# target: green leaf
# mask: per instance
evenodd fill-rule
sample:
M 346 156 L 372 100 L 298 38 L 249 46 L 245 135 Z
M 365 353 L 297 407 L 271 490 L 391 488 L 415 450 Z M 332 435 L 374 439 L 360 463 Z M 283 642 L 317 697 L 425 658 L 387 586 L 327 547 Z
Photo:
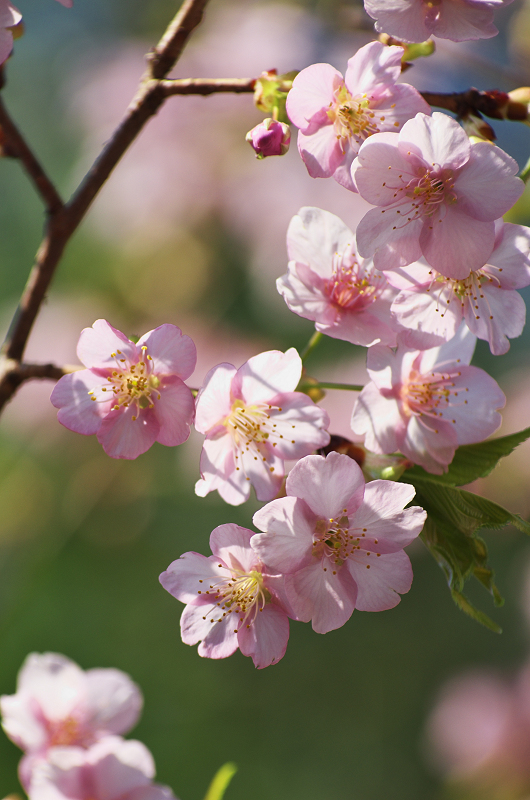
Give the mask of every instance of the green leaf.
M 481 528 L 501 528 L 510 523 L 530 536 L 530 524 L 492 501 L 464 490 L 438 482 L 438 476 L 424 476 L 409 469 L 402 478 L 403 482 L 411 483 L 417 489 L 414 501 L 426 510 L 428 515 L 422 534 L 422 539 L 445 574 L 453 598 L 458 607 L 477 621 L 492 630 L 500 633 L 500 628 L 480 610 L 476 609 L 464 595 L 463 590 L 466 580 L 474 576 L 492 595 L 495 605 L 502 605 L 503 600 L 495 584 L 493 571 L 488 564 L 488 554 L 486 544 L 476 533 Z
M 521 443 L 530 437 L 530 427 L 516 433 L 471 445 L 464 445 L 457 449 L 453 460 L 449 467 L 447 472 L 441 475 L 433 475 L 426 472 L 423 468 L 416 466 L 406 472 L 405 480 L 415 477 L 428 479 L 435 482 L 454 486 L 460 486 L 470 483 L 478 478 L 487 476 L 494 468 L 500 459 L 508 455 Z
M 217 772 L 212 780 L 205 797 L 204 800 L 222 800 L 224 794 L 237 770 L 237 766 L 231 762 L 227 762 Z

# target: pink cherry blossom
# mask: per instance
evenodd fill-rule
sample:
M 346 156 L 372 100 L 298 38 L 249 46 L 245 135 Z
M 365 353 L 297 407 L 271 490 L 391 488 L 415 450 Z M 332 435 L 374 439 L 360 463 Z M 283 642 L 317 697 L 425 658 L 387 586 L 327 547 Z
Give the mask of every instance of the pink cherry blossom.
M 194 415 L 194 401 L 191 391 L 183 382 L 195 370 L 196 350 L 193 341 L 174 325 L 165 324 L 147 333 L 135 344 L 104 320 L 100 319 L 82 331 L 77 348 L 78 357 L 87 369 L 63 376 L 52 391 L 51 402 L 59 409 L 58 421 L 71 430 L 87 435 L 96 434 L 106 453 L 113 458 L 133 459 L 150 448 L 155 441 L 168 446 L 176 446 L 187 440 Z
M 331 337 L 345 340 L 357 345 L 369 346 L 380 341 L 391 346 L 396 344 L 396 333 L 392 326 L 390 307 L 398 292 L 389 285 L 384 275 L 373 268 L 371 260 L 365 260 L 356 255 L 355 236 L 338 217 L 322 209 L 306 207 L 300 210 L 290 223 L 287 235 L 287 244 L 290 261 L 287 274 L 277 280 L 277 288 L 291 310 L 304 318 L 314 320 L 316 329 Z
M 418 260 L 422 255 L 433 268 L 444 276 L 458 280 L 467 278 L 470 272 L 481 269 L 492 252 L 495 238 L 495 221 L 509 209 L 522 193 L 525 184 L 515 175 L 518 169 L 516 162 L 499 148 L 487 142 L 471 144 L 465 132 L 456 121 L 444 114 L 436 112 L 431 117 L 421 114 L 405 123 L 400 133 L 383 133 L 374 135 L 363 144 L 352 166 L 352 175 L 360 193 L 366 201 L 380 207 L 368 211 L 356 230 L 358 251 L 364 257 L 374 256 L 375 268 L 382 270 L 396 269 Z
M 38 654 L 33 652 L 26 659 L 18 675 L 16 694 L 0 697 L 0 708 L 3 718 L 2 726 L 7 736 L 27 754 L 21 762 L 20 771 L 22 783 L 27 787 L 36 757 L 45 755 L 49 748 L 62 745 L 87 747 L 103 736 L 128 732 L 137 723 L 143 702 L 140 690 L 125 673 L 115 669 L 91 669 L 86 672 L 65 656 L 53 653 Z
M 176 800 L 170 788 L 152 783 L 155 773 L 155 766 L 150 752 L 140 741 L 126 740 L 110 735 L 86 750 L 76 747 L 56 747 L 49 751 L 46 758 L 36 763 L 28 793 L 31 800 Z
M 221 364 L 211 369 L 198 396 L 195 426 L 199 432 L 206 435 L 200 462 L 201 478 L 196 485 L 196 493 L 202 497 L 215 489 L 227 503 L 237 506 L 249 498 L 250 485 L 254 486 L 258 500 L 269 501 L 279 492 L 284 477 L 284 461 L 301 458 L 329 442 L 329 416 L 303 393 L 295 392 L 301 376 L 302 362 L 295 349 L 291 348 L 285 353 L 278 351 L 267 351 L 250 359 L 238 369 L 230 364 Z
M 0 64 L 4 62 L 9 56 L 13 48 L 13 35 L 10 29 L 14 26 L 18 25 L 22 20 L 22 16 L 18 9 L 7 0 L 0 0 Z
M 497 222 L 495 246 L 485 265 L 479 270 L 470 272 L 467 278 L 459 280 L 447 278 L 433 270 L 423 259 L 399 270 L 387 273 L 389 282 L 402 290 L 392 303 L 392 312 L 399 324 L 407 330 L 399 337 L 407 346 L 422 349 L 452 338 L 463 320 L 476 336 L 489 342 L 491 351 L 495 355 L 504 354 L 509 348 L 508 338 L 519 337 L 524 327 L 526 312 L 524 300 L 516 290 L 530 285 L 530 229 L 524 226 L 505 223 L 501 220 Z
M 385 46 L 379 42 L 371 42 L 360 49 L 349 61 L 345 77 L 329 64 L 314 64 L 301 71 L 296 77 L 287 98 L 287 111 L 291 120 L 299 129 L 298 148 L 311 177 L 333 177 L 348 190 L 356 191 L 350 172 L 350 166 L 362 143 L 373 134 L 383 131 L 395 131 L 418 112 L 430 113 L 430 108 L 417 91 L 408 84 L 396 84 L 401 72 L 403 48 Z
M 376 479 L 366 485 L 361 469 L 356 462 L 347 456 L 332 451 L 327 457 L 311 455 L 298 462 L 289 474 L 286 484 L 286 497 L 272 501 L 254 515 L 253 522 L 264 533 L 253 536 L 251 542 L 252 547 L 268 567 L 285 574 L 285 591 L 292 608 L 301 621 L 312 621 L 313 630 L 321 634 L 342 626 L 355 610 L 378 611 L 394 608 L 400 601 L 399 594 L 409 591 L 412 579 L 411 564 L 403 549 L 420 534 L 426 515 L 420 507 L 403 508 L 414 498 L 415 490 L 411 485 Z
M 204 657 L 218 659 L 230 656 L 239 648 L 244 655 L 252 657 L 255 666 L 260 669 L 279 661 L 284 655 L 289 637 L 288 608 L 281 598 L 283 593 L 283 578 L 265 569 L 249 545 L 254 532 L 231 523 L 218 526 L 210 535 L 210 545 L 213 555 L 209 557 L 190 551 L 172 563 L 160 577 L 161 584 L 171 594 L 186 605 L 181 618 L 182 642 L 191 645 L 199 644 L 198 653 Z
M 287 124 L 268 118 L 252 129 L 246 135 L 246 141 L 250 143 L 256 153 L 256 158 L 262 158 L 277 155 L 283 155 L 288 151 L 290 143 L 291 135 L 290 129 Z
M 436 764 L 453 781 L 458 781 L 482 790 L 479 796 L 487 798 L 511 797 L 516 798 L 527 798 L 530 790 L 530 671 L 528 663 L 515 678 L 510 680 L 494 673 L 475 671 L 454 678 L 444 686 L 428 722 L 427 732 Z
M 378 32 L 383 32 L 407 42 L 422 42 L 433 36 L 458 42 L 463 41 L 491 38 L 497 34 L 498 30 L 493 23 L 493 14 L 495 9 L 508 4 L 513 0 L 440 0 L 436 3 L 430 3 L 425 0 L 394 0 L 390 3 L 385 0 L 364 0 L 365 11 L 376 21 L 375 27 Z
M 457 446 L 482 441 L 500 427 L 501 417 L 497 410 L 505 405 L 505 397 L 496 382 L 483 370 L 468 365 L 473 353 L 476 339 L 463 324 L 453 339 L 439 347 L 420 352 L 400 345 L 395 352 L 387 347 L 376 345 L 368 351 L 367 366 L 371 381 L 360 393 L 353 411 L 352 428 L 356 434 L 366 434 L 365 443 L 368 449 L 376 453 L 393 453 L 398 451 L 431 473 L 442 474 L 452 460 Z

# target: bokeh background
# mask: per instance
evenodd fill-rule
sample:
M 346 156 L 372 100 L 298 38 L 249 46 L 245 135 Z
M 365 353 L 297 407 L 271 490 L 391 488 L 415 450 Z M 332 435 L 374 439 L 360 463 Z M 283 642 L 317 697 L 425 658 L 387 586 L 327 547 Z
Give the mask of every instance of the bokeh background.
M 111 666 L 127 671 L 143 688 L 146 709 L 134 735 L 154 752 L 160 782 L 170 784 L 181 800 L 201 800 L 213 773 L 228 759 L 240 766 L 226 800 L 421 800 L 470 795 L 454 777 L 468 769 L 452 755 L 452 734 L 464 730 L 472 740 L 497 686 L 511 692 L 530 653 L 530 542 L 511 529 L 485 534 L 506 606 L 495 611 L 486 592 L 471 585 L 469 595 L 505 629 L 501 637 L 481 628 L 454 608 L 442 575 L 420 543 L 410 549 L 415 575 L 412 589 L 394 610 L 374 615 L 357 612 L 342 629 L 319 637 L 309 626 L 293 622 L 287 656 L 276 666 L 258 672 L 240 653 L 221 663 L 201 659 L 179 639 L 180 604 L 159 587 L 157 575 L 185 550 L 205 552 L 211 528 L 229 520 L 250 528 L 255 502 L 233 509 L 213 495 L 201 500 L 194 495 L 201 441 L 197 434 L 176 450 L 157 445 L 133 463 L 106 458 L 94 437 L 81 437 L 60 427 L 49 401 L 50 383 L 25 385 L 5 412 L 0 429 L 0 693 L 13 693 L 18 669 L 28 651 L 63 652 L 84 667 Z M 199 364 L 190 384 L 198 387 L 207 370 L 220 361 L 241 362 L 264 349 L 303 346 L 312 333 L 312 324 L 289 313 L 273 281 L 286 270 L 285 233 L 289 221 L 302 205 L 316 205 L 338 214 L 353 228 L 365 211 L 364 202 L 335 183 L 309 179 L 294 146 L 286 157 L 257 162 L 243 135 L 263 117 L 244 96 L 173 97 L 151 122 L 112 175 L 68 249 L 29 343 L 27 359 L 74 364 L 78 332 L 101 316 L 129 335 L 140 335 L 165 321 L 179 325 L 198 344 Z M 71 11 L 50 0 L 19 0 L 27 29 L 7 67 L 6 104 L 64 195 L 69 196 L 128 105 L 144 67 L 143 56 L 158 39 L 178 5 L 170 0 L 77 0 Z M 342 70 L 349 56 L 374 36 L 371 23 L 359 4 L 337 0 L 277 2 L 211 0 L 206 17 L 173 75 L 180 77 L 255 77 L 264 69 L 292 70 L 325 60 Z M 530 5 L 517 0 L 496 15 L 502 33 L 491 41 L 466 44 L 439 42 L 436 55 L 408 70 L 405 79 L 422 90 L 455 91 L 470 87 L 507 90 L 529 83 Z M 17 162 L 0 162 L 0 327 L 6 329 L 43 231 L 42 207 Z M 530 425 L 529 328 L 504 357 L 494 359 L 480 342 L 474 362 L 494 374 L 509 398 L 501 433 Z M 474 489 L 529 517 L 529 447 L 523 446 Z M 364 350 L 326 339 L 307 366 L 322 380 L 364 382 Z M 530 129 L 514 123 L 494 123 L 501 145 L 523 165 L 530 153 Z M 20 751 L 0 735 L 0 796 L 20 790 L 15 773 Z M 332 431 L 348 435 L 353 396 L 330 392 L 323 402 L 332 414 Z M 454 686 L 461 692 L 454 708 L 432 715 L 438 696 L 449 697 Z M 530 194 L 525 194 L 509 219 L 530 224 Z M 524 790 L 501 788 L 500 800 L 525 797 Z M 474 701 L 464 715 L 457 713 L 472 694 Z M 462 674 L 475 677 L 443 689 Z M 519 736 L 530 743 L 530 724 Z

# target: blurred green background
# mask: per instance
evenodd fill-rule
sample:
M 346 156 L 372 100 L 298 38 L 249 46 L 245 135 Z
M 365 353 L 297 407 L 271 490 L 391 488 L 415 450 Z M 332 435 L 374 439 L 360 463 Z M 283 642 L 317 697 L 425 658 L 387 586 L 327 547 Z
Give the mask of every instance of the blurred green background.
M 512 529 L 486 535 L 506 607 L 494 610 L 486 593 L 471 586 L 469 595 L 505 628 L 501 637 L 480 628 L 454 608 L 442 575 L 420 544 L 409 549 L 415 573 L 412 589 L 394 610 L 379 614 L 356 613 L 344 628 L 320 637 L 307 625 L 292 623 L 288 653 L 278 665 L 259 672 L 239 653 L 222 663 L 204 660 L 179 640 L 180 604 L 160 588 L 157 575 L 187 549 L 207 553 L 210 530 L 230 520 L 250 528 L 255 502 L 233 509 L 212 495 L 200 500 L 192 491 L 198 475 L 199 435 L 174 451 L 157 444 L 134 463 L 108 459 L 94 437 L 82 437 L 60 428 L 48 400 L 51 385 L 25 386 L 6 411 L 0 433 L 0 693 L 14 693 L 17 670 L 29 651 L 64 653 L 84 667 L 111 666 L 127 671 L 145 692 L 145 711 L 134 735 L 154 752 L 159 782 L 169 784 L 182 800 L 201 800 L 213 773 L 228 759 L 240 766 L 226 797 L 230 800 L 282 798 L 293 800 L 434 800 L 444 794 L 441 779 L 431 766 L 423 729 L 438 689 L 446 679 L 467 668 L 485 665 L 510 673 L 529 657 L 529 610 L 521 599 L 530 561 L 530 543 Z M 166 322 L 177 324 L 197 342 L 200 362 L 194 385 L 219 361 L 241 362 L 265 348 L 302 347 L 312 333 L 311 324 L 290 314 L 274 289 L 274 279 L 286 271 L 285 229 L 300 205 L 319 205 L 340 214 L 352 227 L 365 210 L 361 201 L 331 181 L 311 181 L 293 148 L 283 160 L 256 161 L 243 136 L 260 118 L 248 96 L 223 98 L 173 98 L 118 167 L 66 253 L 28 348 L 28 359 L 74 363 L 79 330 L 101 316 L 131 336 Z M 143 69 L 142 55 L 156 42 L 177 6 L 168 0 L 77 0 L 71 11 L 50 0 L 20 0 L 26 31 L 7 67 L 6 103 L 59 188 L 67 197 L 125 109 Z M 289 70 L 324 59 L 342 70 L 346 61 L 373 33 L 361 6 L 336 0 L 290 3 L 212 0 L 206 20 L 174 74 L 181 76 L 252 77 L 263 69 Z M 493 41 L 466 45 L 440 44 L 436 56 L 408 72 L 406 80 L 428 90 L 508 89 L 529 83 L 525 46 L 526 7 L 518 0 L 498 17 L 502 34 Z M 41 205 L 17 162 L 0 163 L 0 323 L 6 328 L 39 243 L 43 222 Z M 509 397 L 503 432 L 530 425 L 527 332 L 498 360 L 479 342 L 475 362 L 493 373 Z M 476 488 L 528 517 L 528 450 L 521 449 Z M 363 380 L 363 352 L 344 343 L 326 340 L 308 365 L 320 378 Z M 523 164 L 530 152 L 530 131 L 522 125 L 498 124 L 499 143 Z M 20 789 L 15 774 L 20 751 L 0 736 L 0 797 Z M 352 395 L 328 398 L 333 430 L 346 434 Z M 510 219 L 529 223 L 530 198 L 525 195 Z

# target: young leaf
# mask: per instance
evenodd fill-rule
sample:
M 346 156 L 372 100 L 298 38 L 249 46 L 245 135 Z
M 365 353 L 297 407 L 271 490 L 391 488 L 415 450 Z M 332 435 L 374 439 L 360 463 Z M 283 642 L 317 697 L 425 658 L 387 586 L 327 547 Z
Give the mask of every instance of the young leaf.
M 501 458 L 507 456 L 521 443 L 530 437 L 530 427 L 519 432 L 505 436 L 470 445 L 465 445 L 458 448 L 447 472 L 441 475 L 432 475 L 417 465 L 406 472 L 405 480 L 407 481 L 409 475 L 413 477 L 423 477 L 444 484 L 459 486 L 470 483 L 478 478 L 487 476 L 493 469 Z
M 473 576 L 492 594 L 495 605 L 502 605 L 503 600 L 494 582 L 493 572 L 489 566 L 487 548 L 484 541 L 475 534 L 481 528 L 500 528 L 510 523 L 530 535 L 530 524 L 501 506 L 487 499 L 455 487 L 437 482 L 437 476 L 424 477 L 409 469 L 402 479 L 414 485 L 417 493 L 414 501 L 424 508 L 428 515 L 422 534 L 422 538 L 433 556 L 444 572 L 455 603 L 467 614 L 490 629 L 499 632 L 500 628 L 482 612 L 474 607 L 463 594 L 464 582 Z

